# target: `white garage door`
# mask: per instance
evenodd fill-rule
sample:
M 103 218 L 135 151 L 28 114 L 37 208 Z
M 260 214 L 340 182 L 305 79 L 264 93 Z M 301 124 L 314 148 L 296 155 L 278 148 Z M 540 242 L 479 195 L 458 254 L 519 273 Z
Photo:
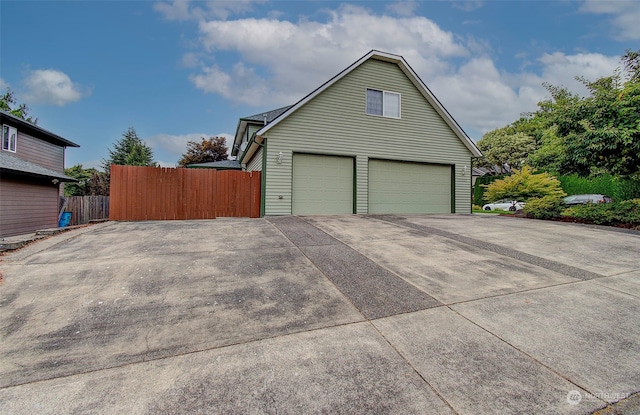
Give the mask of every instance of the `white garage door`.
M 353 179 L 354 167 L 353 158 L 345 157 L 299 154 L 293 154 L 293 178 L 292 213 L 305 215 L 316 214 L 353 214 L 353 198 L 354 188 Z
M 451 167 L 447 166 L 413 163 L 408 163 L 392 161 L 369 160 L 369 187 L 368 210 L 370 214 L 383 214 L 387 213 L 408 214 L 431 213 L 451 213 Z

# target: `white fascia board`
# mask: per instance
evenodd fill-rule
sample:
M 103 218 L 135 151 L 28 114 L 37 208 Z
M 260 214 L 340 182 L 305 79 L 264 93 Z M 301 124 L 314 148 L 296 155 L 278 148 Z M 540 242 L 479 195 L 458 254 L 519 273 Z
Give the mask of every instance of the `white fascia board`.
M 375 54 L 381 52 L 371 51 L 370 52 L 326 82 L 299 101 L 271 122 L 255 133 L 258 136 L 263 135 L 273 127 L 286 118 L 295 111 L 341 79 Z
M 271 122 L 256 132 L 256 138 L 262 136 L 279 123 L 315 97 L 344 77 L 369 59 L 376 59 L 397 64 L 427 100 L 432 105 L 447 124 L 469 150 L 474 157 L 481 157 L 482 153 L 443 106 L 409 65 L 402 56 L 376 50 L 372 50 L 361 58 L 316 89 L 295 104 Z
M 400 57 L 401 61 L 397 62 L 402 70 L 414 84 L 422 94 L 444 120 L 447 124 L 474 156 L 475 157 L 482 157 L 482 154 L 474 142 L 469 137 L 446 109 L 404 59 L 403 57 Z
M 241 164 L 248 164 L 255 153 L 263 142 L 264 138 L 260 136 L 256 135 L 254 140 L 251 141 L 251 144 L 245 155 L 241 161 L 240 160 Z
M 244 134 L 246 130 L 247 126 L 247 122 L 244 120 L 240 119 L 238 122 L 238 126 L 237 127 L 231 152 L 231 155 L 237 155 L 239 151 L 239 147 L 242 141 L 242 137 Z M 234 150 L 235 152 L 236 154 L 234 154 Z

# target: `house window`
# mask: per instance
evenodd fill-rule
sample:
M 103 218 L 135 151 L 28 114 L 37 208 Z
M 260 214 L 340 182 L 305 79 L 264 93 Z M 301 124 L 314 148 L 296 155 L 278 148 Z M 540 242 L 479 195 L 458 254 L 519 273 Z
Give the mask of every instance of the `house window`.
M 2 144 L 2 149 L 6 151 L 16 152 L 17 136 L 17 129 L 13 127 L 7 125 L 3 125 Z
M 400 118 L 400 93 L 370 89 L 366 89 L 366 114 L 393 118 Z

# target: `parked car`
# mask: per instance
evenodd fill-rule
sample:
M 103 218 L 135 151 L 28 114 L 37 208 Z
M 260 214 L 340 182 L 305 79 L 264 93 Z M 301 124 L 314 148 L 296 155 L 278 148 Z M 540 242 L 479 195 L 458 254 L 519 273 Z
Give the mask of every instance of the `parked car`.
M 581 194 L 577 195 L 572 195 L 564 197 L 563 201 L 565 205 L 573 205 L 593 203 L 608 203 L 613 202 L 611 198 L 605 195 L 599 194 Z
M 492 210 L 503 210 L 514 211 L 523 209 L 525 204 L 526 203 L 512 200 L 504 199 L 492 203 L 486 204 L 481 208 L 488 211 Z

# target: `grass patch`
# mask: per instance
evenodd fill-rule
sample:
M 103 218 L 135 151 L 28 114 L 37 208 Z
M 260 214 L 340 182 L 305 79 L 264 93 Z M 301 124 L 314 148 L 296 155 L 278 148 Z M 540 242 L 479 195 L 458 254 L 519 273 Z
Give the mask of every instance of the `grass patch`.
M 503 215 L 512 215 L 516 213 L 514 212 L 502 210 L 490 210 L 490 211 L 479 209 L 474 209 L 473 208 L 472 213 L 484 214 Z

